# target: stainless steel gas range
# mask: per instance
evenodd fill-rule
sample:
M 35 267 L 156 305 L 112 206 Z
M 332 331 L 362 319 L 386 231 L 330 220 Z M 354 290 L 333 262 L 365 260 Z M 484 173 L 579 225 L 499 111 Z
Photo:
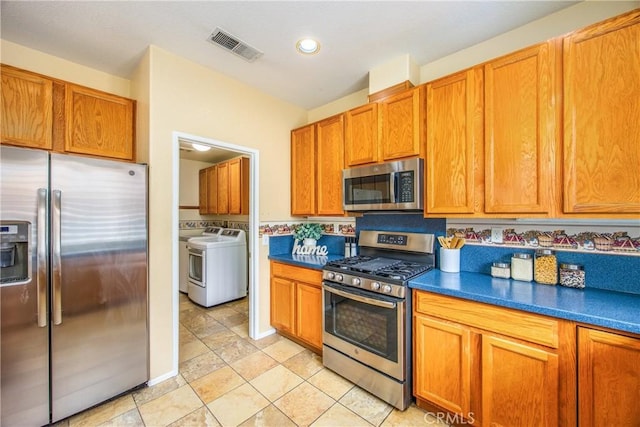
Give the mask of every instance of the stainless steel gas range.
M 408 287 L 408 281 L 434 268 L 434 235 L 430 234 L 365 230 L 359 233 L 359 256 L 345 258 L 327 263 L 323 269 L 323 362 L 325 366 L 402 411 L 408 407 L 412 400 L 411 342 L 411 293 Z

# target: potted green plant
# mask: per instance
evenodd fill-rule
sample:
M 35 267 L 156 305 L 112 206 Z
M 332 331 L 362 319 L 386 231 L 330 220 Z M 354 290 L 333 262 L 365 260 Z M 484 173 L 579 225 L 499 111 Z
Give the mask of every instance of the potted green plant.
M 322 228 L 320 224 L 316 223 L 306 223 L 302 224 L 296 228 L 294 234 L 294 238 L 300 241 L 302 241 L 304 246 L 315 246 L 318 240 L 322 234 Z

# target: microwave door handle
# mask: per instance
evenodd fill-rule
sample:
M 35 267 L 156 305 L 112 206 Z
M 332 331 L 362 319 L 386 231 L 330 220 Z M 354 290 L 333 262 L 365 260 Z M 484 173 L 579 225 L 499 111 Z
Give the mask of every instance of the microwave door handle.
M 391 194 L 390 198 L 392 203 L 398 203 L 398 199 L 399 189 L 398 190 L 399 181 L 397 178 L 398 173 L 394 172 L 390 174 L 391 184 Z

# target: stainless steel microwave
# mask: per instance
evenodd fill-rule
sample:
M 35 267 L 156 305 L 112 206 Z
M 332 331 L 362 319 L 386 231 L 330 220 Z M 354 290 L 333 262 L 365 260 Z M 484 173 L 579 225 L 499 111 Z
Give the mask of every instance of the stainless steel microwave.
M 418 158 L 396 161 L 378 164 L 362 166 L 343 170 L 343 210 L 348 211 L 401 210 L 423 210 L 423 160 Z

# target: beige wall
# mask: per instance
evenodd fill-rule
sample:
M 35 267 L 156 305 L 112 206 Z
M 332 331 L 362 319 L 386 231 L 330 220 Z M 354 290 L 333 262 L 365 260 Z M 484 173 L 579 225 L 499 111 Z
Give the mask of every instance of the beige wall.
M 155 292 L 150 314 L 152 329 L 152 353 L 151 378 L 159 377 L 172 370 L 172 353 L 178 343 L 172 341 L 173 298 L 172 279 L 174 275 L 172 231 L 172 210 L 178 198 L 171 191 L 178 161 L 174 158 L 178 151 L 173 145 L 173 132 L 178 131 L 259 150 L 260 221 L 289 219 L 290 193 L 281 189 L 289 189 L 289 148 L 290 130 L 307 122 L 307 111 L 274 98 L 225 76 L 156 47 L 149 48 L 149 84 L 151 89 L 149 123 L 150 208 L 150 282 Z M 258 334 L 270 329 L 268 315 L 269 275 L 267 250 L 261 250 L 259 256 L 260 267 L 258 276 L 260 316 Z
M 420 72 L 421 83 L 427 82 L 526 47 L 567 33 L 620 14 L 633 9 L 640 7 L 640 1 L 585 1 L 521 27 L 438 60 L 422 66 Z
M 10 65 L 59 79 L 126 97 L 131 97 L 129 80 L 118 77 L 56 57 L 40 51 L 35 50 L 4 40 L 0 40 L 0 50 L 1 54 L 0 61 L 5 64 Z

